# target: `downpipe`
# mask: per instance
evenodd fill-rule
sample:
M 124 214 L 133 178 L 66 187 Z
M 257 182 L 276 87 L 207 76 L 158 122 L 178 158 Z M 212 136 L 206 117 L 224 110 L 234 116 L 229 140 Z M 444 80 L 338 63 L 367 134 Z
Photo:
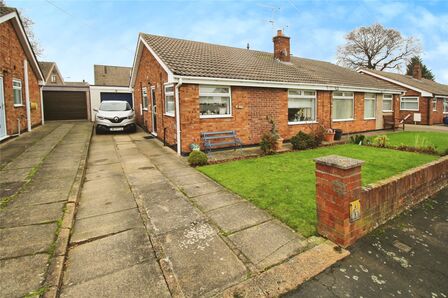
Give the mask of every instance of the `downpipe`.
M 181 156 L 181 139 L 180 120 L 180 98 L 179 89 L 182 85 L 182 78 L 179 78 L 179 80 L 175 87 L 175 92 L 176 108 L 175 112 L 176 118 L 176 136 L 177 150 L 177 154 Z

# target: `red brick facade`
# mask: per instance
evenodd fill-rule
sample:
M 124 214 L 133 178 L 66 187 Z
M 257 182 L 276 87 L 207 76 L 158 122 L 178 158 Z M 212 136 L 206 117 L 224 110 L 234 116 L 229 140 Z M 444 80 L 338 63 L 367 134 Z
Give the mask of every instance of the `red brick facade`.
M 7 134 L 11 135 L 18 132 L 18 119 L 20 119 L 21 132 L 27 130 L 25 86 L 24 66 L 24 62 L 27 58 L 24 50 L 17 36 L 11 21 L 7 21 L 0 24 L 0 74 L 3 78 L 5 103 L 6 123 Z M 31 123 L 33 127 L 42 124 L 41 111 L 41 97 L 40 88 L 38 80 L 38 75 L 33 71 L 29 59 L 28 62 L 29 99 L 32 105 L 31 112 Z M 22 83 L 22 106 L 14 106 L 13 89 L 13 79 L 19 79 Z

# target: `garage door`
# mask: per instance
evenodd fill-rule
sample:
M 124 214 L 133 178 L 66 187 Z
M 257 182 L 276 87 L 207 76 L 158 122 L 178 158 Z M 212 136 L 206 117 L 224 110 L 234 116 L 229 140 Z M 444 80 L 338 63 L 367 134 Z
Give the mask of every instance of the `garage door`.
M 64 120 L 87 119 L 87 109 L 86 92 L 66 91 L 43 91 L 44 110 L 44 114 L 45 120 Z
M 101 91 L 100 96 L 101 101 L 112 100 L 122 100 L 126 101 L 131 105 L 129 106 L 133 107 L 132 96 L 132 94 L 130 93 L 116 93 L 102 92 Z

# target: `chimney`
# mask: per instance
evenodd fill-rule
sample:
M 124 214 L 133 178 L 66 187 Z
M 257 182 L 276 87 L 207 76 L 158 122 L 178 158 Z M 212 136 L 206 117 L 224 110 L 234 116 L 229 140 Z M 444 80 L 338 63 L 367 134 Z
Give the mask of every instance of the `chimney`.
M 274 50 L 274 58 L 279 60 L 283 62 L 290 62 L 290 37 L 284 36 L 282 30 L 277 30 L 277 34 L 274 38 L 273 36 Z
M 422 73 L 421 64 L 418 62 L 414 64 L 413 69 L 413 78 L 418 79 L 416 80 L 421 80 L 422 78 Z

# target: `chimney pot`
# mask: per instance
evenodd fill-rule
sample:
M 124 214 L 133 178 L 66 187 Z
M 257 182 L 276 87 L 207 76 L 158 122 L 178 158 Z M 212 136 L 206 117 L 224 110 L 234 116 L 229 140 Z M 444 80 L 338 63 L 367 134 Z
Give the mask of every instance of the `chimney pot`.
M 413 69 L 413 78 L 418 79 L 416 80 L 421 80 L 422 78 L 422 73 L 421 64 L 418 62 L 419 63 L 415 63 Z
M 274 58 L 279 60 L 283 62 L 290 62 L 290 37 L 284 36 L 282 30 L 277 30 L 277 35 L 273 38 L 274 48 Z

